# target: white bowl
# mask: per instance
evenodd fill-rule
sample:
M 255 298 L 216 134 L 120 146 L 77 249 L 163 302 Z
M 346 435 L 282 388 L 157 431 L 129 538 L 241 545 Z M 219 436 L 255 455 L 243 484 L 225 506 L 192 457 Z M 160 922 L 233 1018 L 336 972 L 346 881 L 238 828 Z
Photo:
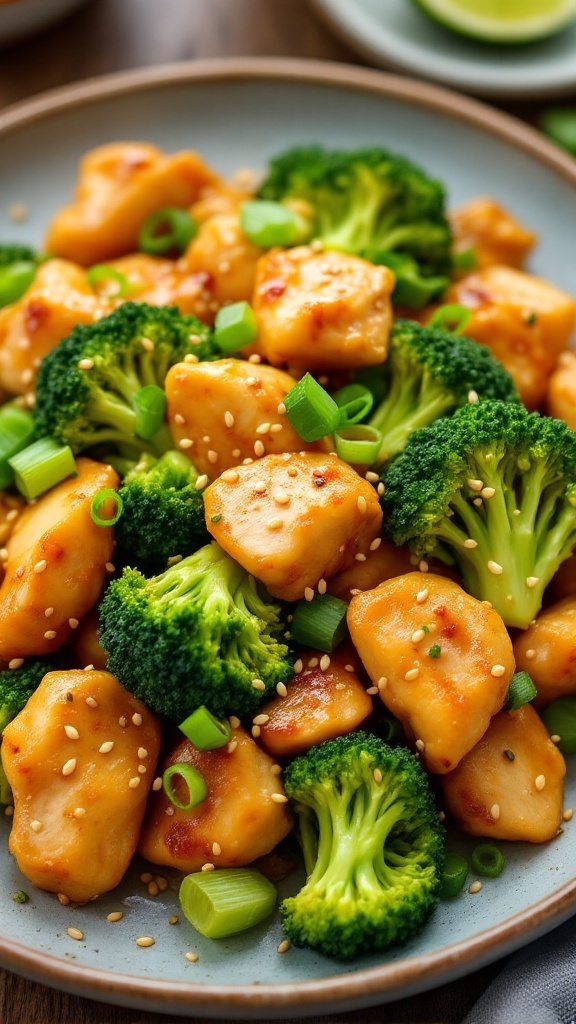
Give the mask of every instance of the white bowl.
M 44 28 L 86 2 L 86 0 L 13 0 L 7 3 L 0 0 L 0 45 L 5 45 L 25 36 Z

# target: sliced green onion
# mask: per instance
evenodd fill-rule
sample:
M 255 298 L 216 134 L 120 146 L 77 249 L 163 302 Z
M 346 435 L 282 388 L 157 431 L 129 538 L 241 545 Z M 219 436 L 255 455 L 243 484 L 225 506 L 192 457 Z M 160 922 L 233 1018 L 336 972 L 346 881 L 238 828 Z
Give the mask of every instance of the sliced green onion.
M 302 600 L 296 604 L 291 625 L 292 638 L 297 644 L 327 652 L 331 652 L 339 645 L 347 634 L 346 617 L 348 607 L 347 603 L 329 594 L 324 595 L 315 595 L 310 602 Z
M 367 258 L 377 265 L 384 265 L 392 269 L 396 277 L 396 281 L 392 296 L 394 305 L 404 305 L 417 310 L 422 308 L 433 299 L 441 297 L 450 283 L 446 276 L 423 277 L 417 261 L 407 254 L 396 252 L 367 252 Z
M 458 854 L 448 851 L 446 854 L 441 886 L 440 895 L 440 899 L 450 899 L 456 897 L 462 891 L 468 874 L 468 865 L 465 859 Z
M 213 339 L 215 344 L 222 352 L 233 353 L 255 341 L 257 336 L 257 322 L 252 308 L 248 302 L 242 301 L 222 307 L 216 314 Z
M 358 423 L 368 415 L 372 408 L 375 399 L 369 388 L 359 383 L 352 383 L 340 389 L 332 396 L 340 410 L 340 418 L 339 427 L 345 427 Z
M 88 269 L 87 274 L 87 279 L 89 284 L 95 291 L 99 290 L 112 298 L 125 298 L 129 293 L 131 289 L 131 285 L 126 276 L 117 270 L 105 264 L 97 264 Z M 101 289 L 97 287 L 103 283 L 108 286 Z M 110 288 L 110 285 L 117 287 Z
M 472 270 L 476 268 L 478 262 L 476 250 L 473 248 L 469 248 L 452 254 L 452 265 L 455 270 L 462 271 Z
M 405 736 L 403 728 L 399 720 L 382 706 L 375 706 L 376 720 L 374 730 L 388 746 L 394 746 L 405 745 Z
M 499 876 L 503 871 L 505 864 L 505 858 L 500 849 L 492 844 L 486 843 L 477 846 L 473 851 L 471 857 L 471 864 L 472 868 L 476 873 L 486 877 L 494 878 Z
M 308 372 L 302 378 L 287 394 L 284 399 L 287 416 L 291 425 L 305 442 L 312 442 L 334 432 L 338 427 L 340 420 L 340 410 L 334 400 Z
M 22 889 L 12 894 L 13 901 L 19 904 L 24 904 L 29 901 L 29 897 Z
M 156 435 L 164 423 L 167 409 L 167 401 L 165 393 L 159 386 L 150 384 L 143 387 L 133 396 L 133 406 L 136 413 L 135 435 L 143 439 L 150 439 Z
M 30 501 L 49 490 L 68 477 L 77 473 L 76 464 L 70 446 L 61 445 L 51 438 L 43 438 L 30 445 L 8 460 L 9 464 L 13 468 L 17 489 Z
M 366 424 L 359 425 L 337 430 L 333 435 L 337 454 L 340 459 L 351 464 L 372 465 L 378 457 L 383 439 L 382 432 Z
M 104 488 L 97 492 L 93 497 L 90 508 L 90 515 L 95 524 L 101 527 L 109 527 L 115 525 L 121 517 L 123 509 L 123 501 L 120 495 L 112 488 Z M 98 514 L 103 505 L 112 500 L 115 504 L 115 509 L 110 517 L 104 518 Z
M 205 800 L 208 792 L 205 780 L 199 771 L 189 763 L 178 763 L 171 766 L 164 771 L 162 778 L 162 783 L 165 794 L 173 805 L 180 810 L 189 811 Z M 177 783 L 174 779 L 181 779 L 187 788 L 188 794 L 187 800 L 180 800 L 175 787 Z
M 543 130 L 548 135 L 559 145 L 576 156 L 576 107 L 567 108 L 557 108 L 546 111 L 542 114 L 540 123 Z
M 138 237 L 138 246 L 140 251 L 154 255 L 161 255 L 174 251 L 183 252 L 198 232 L 198 224 L 185 210 L 175 207 L 167 207 L 157 211 L 148 218 L 140 230 Z
M 278 900 L 275 886 L 256 870 L 245 868 L 224 868 L 210 872 L 194 872 L 183 879 L 179 894 L 180 905 L 187 919 L 200 934 L 212 939 L 223 938 L 245 930 L 259 923 L 272 913 Z
M 529 674 L 525 671 L 521 671 L 514 674 L 509 684 L 506 696 L 506 708 L 511 711 L 517 710 L 523 705 L 532 701 L 537 694 L 537 690 Z
M 429 656 L 435 659 L 439 657 L 441 653 L 441 645 L 435 644 L 431 646 L 428 652 Z
M 542 714 L 542 718 L 551 736 L 560 736 L 560 740 L 556 744 L 561 753 L 565 755 L 576 753 L 576 697 L 566 696 L 557 699 L 546 707 Z
M 4 490 L 12 484 L 14 479 L 14 471 L 8 463 L 9 459 L 28 446 L 32 441 L 34 434 L 35 427 L 33 415 L 12 403 L 0 407 L 0 490 Z
M 240 214 L 240 224 L 243 232 L 253 244 L 266 248 L 277 246 L 289 247 L 308 239 L 312 228 L 301 215 L 278 202 L 263 200 L 253 200 L 242 204 Z
M 432 327 L 444 330 L 454 334 L 461 334 L 465 328 L 470 318 L 470 310 L 463 306 L 458 304 L 446 304 L 441 306 L 435 311 L 426 324 L 427 327 Z
M 219 749 L 227 744 L 231 735 L 231 726 L 227 720 L 219 721 L 204 705 L 197 709 L 180 724 L 179 728 L 196 749 L 201 751 Z
M 36 272 L 36 264 L 29 261 L 17 261 L 7 266 L 0 268 L 0 307 L 14 303 L 26 292 L 34 280 Z

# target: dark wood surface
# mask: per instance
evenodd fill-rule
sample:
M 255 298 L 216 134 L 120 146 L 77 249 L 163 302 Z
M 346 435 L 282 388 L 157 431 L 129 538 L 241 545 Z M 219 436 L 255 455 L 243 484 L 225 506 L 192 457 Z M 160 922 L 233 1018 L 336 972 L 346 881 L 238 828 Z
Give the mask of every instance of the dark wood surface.
M 37 36 L 0 51 L 0 108 L 42 91 L 86 78 L 119 70 L 191 59 L 239 55 L 294 56 L 360 63 L 355 54 L 334 38 L 309 10 L 305 0 L 92 0 L 85 8 Z M 179 1018 L 114 1007 L 57 992 L 0 970 L 0 1024 L 176 1024 Z M 465 979 L 427 994 L 371 1010 L 322 1018 L 329 1024 L 369 1024 L 383 1022 L 423 1024 L 458 1024 L 500 968 L 498 964 Z M 539 104 L 502 104 L 503 108 L 535 123 L 539 112 Z

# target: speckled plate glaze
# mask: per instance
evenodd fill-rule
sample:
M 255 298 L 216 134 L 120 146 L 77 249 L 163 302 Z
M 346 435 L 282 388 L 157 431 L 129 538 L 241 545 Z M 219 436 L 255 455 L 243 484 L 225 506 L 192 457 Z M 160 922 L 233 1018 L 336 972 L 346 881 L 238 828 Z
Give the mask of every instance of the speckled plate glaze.
M 576 24 L 546 39 L 524 45 L 504 46 L 486 44 L 469 39 L 452 32 L 432 21 L 409 0 L 309 0 L 316 11 L 346 43 L 373 63 L 383 67 L 403 70 L 464 91 L 495 98 L 547 97 L 568 94 L 576 88 Z
M 117 139 L 148 139 L 168 150 L 192 146 L 220 171 L 227 174 L 240 167 L 261 167 L 270 154 L 294 143 L 320 141 L 328 145 L 382 144 L 410 156 L 447 183 L 452 204 L 481 193 L 492 193 L 542 236 L 532 268 L 567 289 L 574 289 L 573 230 L 576 195 L 576 163 L 524 126 L 485 107 L 430 86 L 346 66 L 254 59 L 178 66 L 110 77 L 44 96 L 0 114 L 0 238 L 39 242 L 48 219 L 70 194 L 79 156 L 94 145 Z M 0 821 L 0 960 L 6 967 L 48 984 L 102 1000 L 165 1012 L 234 1019 L 277 1018 L 358 1008 L 415 993 L 465 974 L 544 934 L 576 911 L 576 825 L 568 824 L 556 840 L 542 848 L 511 843 L 505 872 L 499 879 L 485 882 L 481 892 L 443 905 L 420 937 L 403 948 L 343 966 L 302 950 L 276 953 L 282 934 L 277 918 L 229 941 L 210 942 L 196 935 L 184 920 L 172 927 L 168 920 L 177 910 L 178 877 L 171 877 L 169 889 L 152 900 L 138 878 L 145 866 L 136 863 L 117 891 L 79 909 L 61 907 L 55 897 L 36 891 L 22 878 L 7 851 L 8 820 Z M 13 203 L 26 203 L 30 216 L 24 224 L 10 223 L 7 210 Z M 32 897 L 25 906 L 14 903 L 10 894 L 23 887 Z M 576 803 L 576 781 L 570 771 L 566 804 Z M 156 945 L 139 949 L 134 939 L 152 934 Z M 85 939 L 76 942 L 67 935 L 68 926 L 82 930 Z M 110 925 L 105 915 L 121 908 L 122 921 Z M 283 895 L 299 886 L 294 876 L 283 884 Z M 183 957 L 191 949 L 200 956 L 194 965 Z

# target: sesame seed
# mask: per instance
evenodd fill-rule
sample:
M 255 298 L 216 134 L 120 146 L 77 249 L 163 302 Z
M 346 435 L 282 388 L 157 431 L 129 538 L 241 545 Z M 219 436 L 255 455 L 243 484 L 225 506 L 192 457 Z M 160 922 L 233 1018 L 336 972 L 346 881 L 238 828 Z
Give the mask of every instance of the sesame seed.
M 531 589 L 535 587 L 539 582 L 539 577 L 530 576 L 532 577 L 526 577 L 526 584 L 529 589 Z
M 481 497 L 476 497 L 478 498 L 473 499 L 473 505 L 477 507 L 481 507 L 483 503 Z
M 201 871 L 206 872 L 210 872 L 215 870 L 215 866 L 212 862 L 208 862 L 201 866 Z
M 320 668 L 323 673 L 328 670 L 331 664 L 331 660 L 328 654 L 324 654 L 320 660 Z
M 221 474 L 221 479 L 226 482 L 232 484 L 237 483 L 239 479 L 239 475 L 237 471 L 233 469 L 229 469 Z
M 317 586 L 318 592 L 320 595 L 324 595 L 326 592 L 327 588 L 327 584 L 325 579 L 321 578 L 318 582 Z
M 152 785 L 152 790 L 156 792 L 162 789 L 162 779 L 161 777 L 157 777 L 154 781 Z
M 155 944 L 155 940 L 150 936 L 142 936 L 135 940 L 137 946 L 145 948 L 153 946 Z
M 271 531 L 275 531 L 281 529 L 284 525 L 284 520 L 280 517 L 275 517 L 268 520 L 266 525 L 267 529 Z
M 370 551 L 374 551 L 378 549 L 382 543 L 382 539 L 380 538 L 376 538 L 371 542 L 369 547 Z
M 208 482 L 208 476 L 205 474 L 201 474 L 197 479 L 195 485 L 195 490 L 200 490 L 204 488 Z
M 298 472 L 296 468 L 292 466 L 289 466 L 287 470 L 288 475 L 292 478 L 296 477 L 298 474 Z
M 253 364 L 257 364 L 261 363 L 262 359 L 262 357 L 258 354 L 253 354 L 249 356 L 248 361 Z
M 513 515 L 517 516 L 521 515 L 521 511 L 520 509 L 516 509 L 513 511 Z
M 54 639 L 55 638 L 57 634 L 55 630 L 49 630 L 44 633 L 44 638 L 50 640 Z
M 367 511 L 367 502 L 365 497 L 361 495 L 357 499 L 357 507 L 361 515 Z
M 490 572 L 495 575 L 501 575 L 503 572 L 503 567 L 498 563 L 492 560 L 487 561 L 487 566 Z
M 178 443 L 180 448 L 184 450 L 188 449 L 192 447 L 194 443 L 192 439 L 188 438 L 182 438 Z
M 71 902 L 68 896 L 62 893 L 58 893 L 57 898 L 59 902 L 62 906 L 68 906 Z
M 371 483 L 376 483 L 380 480 L 378 474 L 370 470 L 366 472 L 365 477 L 366 480 Z
M 536 653 L 535 649 L 528 649 L 525 653 L 525 655 L 526 659 L 531 660 L 535 657 Z
M 558 734 L 553 734 L 550 736 L 550 740 L 554 743 L 559 743 L 562 737 Z
M 545 775 L 541 774 L 536 777 L 534 783 L 535 787 L 539 792 L 543 790 L 545 786 L 546 781 Z
M 142 715 L 137 712 L 132 715 L 132 723 L 136 726 L 141 726 L 142 724 Z
M 294 664 L 294 670 L 295 674 L 298 674 L 302 672 L 303 668 L 303 663 L 302 659 L 297 659 L 297 660 Z
M 271 800 L 276 803 L 288 803 L 288 798 L 284 794 L 278 793 L 271 793 Z
M 420 571 L 425 573 L 428 572 L 429 566 L 427 561 L 423 560 L 421 560 L 418 565 L 419 572 Z
M 484 485 L 482 480 L 476 479 L 467 479 L 467 483 L 470 488 L 475 491 L 478 492 L 482 491 Z
M 84 358 L 79 361 L 77 365 L 80 370 L 91 370 L 94 366 L 94 360 L 90 358 Z
M 229 717 L 229 723 L 232 729 L 238 729 L 241 723 L 240 720 L 237 716 L 231 715 Z
M 256 433 L 260 435 L 264 435 L 268 433 L 270 429 L 271 425 L 269 422 L 265 422 L 261 424 L 256 428 Z
M 281 697 L 286 697 L 288 693 L 286 685 L 282 682 L 278 682 L 276 686 L 276 690 L 277 694 Z
M 36 819 L 33 819 L 30 824 L 30 828 L 36 833 L 40 832 L 43 828 L 43 823 Z
M 73 939 L 81 942 L 84 938 L 84 933 L 80 930 L 73 927 L 68 927 L 67 932 L 68 936 Z
M 417 749 L 422 753 L 425 749 L 425 744 L 423 740 L 419 739 L 415 741 L 415 745 Z
M 253 724 L 257 726 L 265 725 L 269 721 L 270 715 L 262 713 L 256 716 L 253 720 Z
M 126 728 L 127 724 L 127 720 L 124 716 L 120 716 L 119 720 L 119 724 L 121 728 Z
M 404 677 L 406 681 L 412 681 L 418 677 L 419 673 L 419 668 L 415 667 L 405 673 Z
M 185 418 L 182 414 L 178 413 L 176 413 L 174 417 L 175 423 L 178 425 L 183 425 L 185 422 Z
M 412 635 L 412 642 L 416 644 L 423 640 L 426 635 L 424 629 L 417 629 Z
M 152 340 L 148 338 L 144 337 L 140 339 L 141 344 L 145 351 L 150 352 L 154 351 L 154 344 Z
M 123 917 L 123 911 L 115 911 L 108 914 L 106 918 L 107 922 L 114 923 L 120 921 Z
M 387 677 L 383 676 L 378 679 L 377 686 L 379 691 L 383 691 L 386 687 L 388 682 Z
M 78 819 L 78 818 L 82 818 L 86 815 L 86 811 L 85 808 L 81 807 L 76 807 L 73 813 L 73 816 Z
M 572 819 L 573 815 L 573 810 L 569 808 L 564 811 L 562 816 L 564 821 L 569 821 Z
M 471 538 L 467 538 L 467 539 L 463 541 L 463 547 L 471 550 L 476 548 L 478 546 L 477 541 Z
M 76 758 L 71 758 L 66 762 L 62 768 L 62 775 L 67 776 L 71 775 L 75 771 L 77 764 Z
M 482 488 L 481 492 L 481 496 L 485 499 L 490 499 L 495 495 L 496 491 L 494 487 L 487 486 Z
M 114 747 L 114 741 L 104 741 L 99 748 L 99 753 L 104 754 L 111 752 Z
M 384 495 L 385 491 L 385 486 L 381 481 L 377 486 L 377 494 L 381 497 Z
M 153 877 L 152 873 L 150 872 L 145 872 L 140 875 L 140 881 L 144 884 L 148 884 L 152 881 Z
M 156 882 L 153 879 L 148 885 L 147 890 L 149 895 L 153 897 L 157 896 L 159 892 L 159 888 Z
M 34 566 L 33 571 L 38 574 L 44 572 L 47 566 L 47 562 L 46 559 L 40 559 Z
M 484 606 L 488 608 L 492 608 L 493 607 L 491 602 L 487 600 L 482 600 L 481 603 Z
M 381 783 L 382 781 L 382 773 L 380 769 L 376 767 L 373 771 L 373 776 L 376 783 Z
M 65 725 L 64 730 L 67 737 L 72 740 L 79 740 L 79 733 L 77 729 L 73 726 L 69 725 Z
M 440 822 L 443 822 L 444 821 L 446 816 L 445 813 L 446 812 L 441 811 L 440 813 L 439 811 L 438 818 Z
M 167 879 L 163 876 L 157 875 L 155 879 L 156 884 L 160 892 L 164 892 L 169 888 L 169 884 Z
M 106 562 L 105 565 L 106 570 L 110 573 L 114 573 L 115 571 L 115 567 L 113 563 L 111 562 Z
M 199 362 L 198 357 L 193 353 L 187 353 L 184 358 L 184 362 L 188 364 L 195 364 Z M 189 340 L 191 344 L 196 344 L 199 339 L 195 336 L 190 336 Z
M 136 789 L 140 784 L 140 776 L 135 776 L 130 779 L 128 784 L 129 788 L 134 789 Z
M 234 426 L 235 420 L 234 415 L 229 411 L 224 412 L 224 421 L 226 427 L 231 428 Z
M 290 500 L 290 495 L 283 491 L 276 491 L 273 495 L 273 499 L 277 504 L 281 505 L 285 505 L 289 504 Z
M 261 733 L 261 729 L 259 725 L 254 725 L 251 729 L 251 734 L 255 739 L 259 738 Z
M 259 440 L 257 440 L 254 445 L 254 450 L 256 457 L 260 457 L 264 455 L 265 450 L 263 442 Z
M 284 415 L 286 412 L 286 408 L 285 404 L 282 402 L 278 405 L 277 409 L 277 413 L 280 415 Z
M 419 605 L 425 603 L 429 596 L 429 592 L 426 588 L 417 593 L 416 597 L 416 601 Z
M 232 452 L 232 457 L 235 458 L 240 458 L 241 454 L 241 450 L 237 448 L 234 448 Z
M 280 954 L 286 953 L 291 947 L 291 943 L 289 939 L 283 939 L 279 944 L 276 951 Z
M 259 691 L 265 691 L 265 683 L 260 679 L 254 678 L 251 683 L 252 688 Z
M 9 669 L 14 670 L 20 668 L 24 663 L 24 658 L 12 658 L 8 665 Z
M 500 806 L 496 803 L 490 808 L 490 814 L 493 820 L 496 821 L 500 818 Z
M 470 884 L 468 891 L 471 894 L 475 894 L 482 889 L 482 882 L 478 880 Z
M 68 621 L 69 626 L 73 630 L 77 628 L 79 624 L 79 620 L 75 618 L 70 618 Z
M 505 674 L 505 667 L 500 664 L 494 664 L 491 668 L 490 672 L 493 677 L 498 678 Z
M 314 590 L 310 587 L 306 587 L 304 590 L 304 599 L 309 602 L 313 600 L 314 596 Z
M 309 668 L 313 668 L 317 667 L 319 663 L 319 659 L 316 657 L 311 657 L 308 662 L 308 666 Z
M 8 805 L 7 807 L 6 805 L 4 812 L 5 816 L 10 817 L 12 816 L 14 812 L 14 808 L 12 805 Z
M 468 402 L 472 404 L 478 402 L 479 398 L 478 394 L 475 390 L 471 389 L 468 393 Z
M 190 962 L 194 963 L 198 962 L 199 956 L 198 958 L 198 954 L 192 951 L 189 951 L 185 953 L 185 959 Z
M 46 618 L 49 618 L 54 612 L 54 607 L 50 606 L 45 609 L 44 614 Z
M 230 755 L 231 754 L 235 751 L 238 745 L 237 741 L 238 740 L 234 739 L 228 743 L 227 747 L 227 751 Z
M 362 553 L 357 553 L 354 557 L 356 561 L 361 562 L 367 561 L 366 560 L 366 555 Z
M 211 449 L 207 451 L 207 457 L 208 461 L 212 464 L 215 464 L 218 460 L 219 456 L 217 452 Z
M 6 522 L 12 522 L 18 517 L 19 513 L 19 508 L 12 508 L 7 514 L 6 512 L 5 518 Z
M 343 690 L 347 687 L 346 686 L 344 683 L 340 682 L 335 685 L 335 689 L 338 690 Z

